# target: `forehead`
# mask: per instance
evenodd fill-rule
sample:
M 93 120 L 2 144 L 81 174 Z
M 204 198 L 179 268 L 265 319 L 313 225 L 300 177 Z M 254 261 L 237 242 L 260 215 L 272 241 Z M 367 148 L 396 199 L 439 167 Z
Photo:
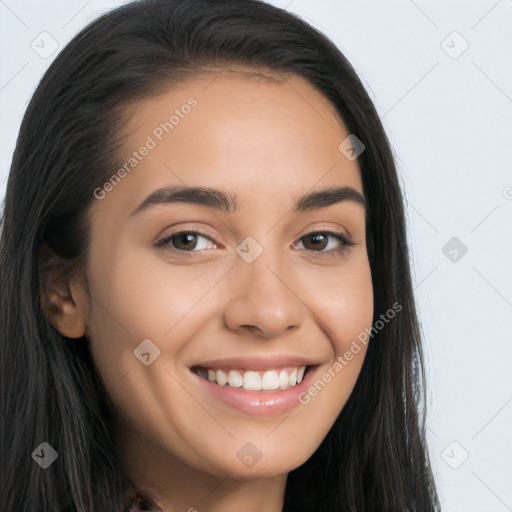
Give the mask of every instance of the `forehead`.
M 340 185 L 350 186 L 363 193 L 357 162 L 348 160 L 339 149 L 340 143 L 347 138 L 348 132 L 330 102 L 311 84 L 303 78 L 287 75 L 262 76 L 249 71 L 207 72 L 188 79 L 162 93 L 135 103 L 127 120 L 121 149 L 118 155 L 119 169 L 124 169 L 122 180 L 112 188 L 101 207 L 121 199 L 133 208 L 156 188 L 167 185 L 208 186 L 234 190 L 243 203 L 244 195 L 258 195 L 265 202 L 276 200 L 282 203 L 286 201 L 284 194 L 296 197 L 313 188 Z

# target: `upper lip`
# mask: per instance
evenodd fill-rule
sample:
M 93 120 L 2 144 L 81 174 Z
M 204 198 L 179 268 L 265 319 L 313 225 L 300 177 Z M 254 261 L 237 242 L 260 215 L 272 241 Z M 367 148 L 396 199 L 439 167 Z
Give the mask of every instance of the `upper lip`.
M 310 358 L 296 355 L 277 354 L 275 355 L 266 355 L 242 356 L 218 359 L 196 363 L 191 367 L 199 367 L 215 369 L 238 369 L 261 370 L 289 367 L 312 366 L 318 364 Z

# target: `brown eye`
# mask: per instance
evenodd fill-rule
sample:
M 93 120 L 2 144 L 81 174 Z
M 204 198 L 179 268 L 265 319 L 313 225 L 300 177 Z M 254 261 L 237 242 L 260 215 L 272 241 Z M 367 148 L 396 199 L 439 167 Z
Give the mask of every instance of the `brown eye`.
M 323 233 L 316 233 L 314 234 L 308 235 L 302 239 L 305 240 L 309 240 L 309 243 L 304 243 L 305 248 L 309 250 L 323 250 L 327 246 L 328 242 L 328 237 Z
M 343 253 L 346 248 L 354 246 L 354 243 L 341 234 L 332 232 L 313 232 L 299 239 L 306 250 L 323 254 Z
M 172 240 L 174 247 L 180 250 L 187 250 L 194 249 L 197 244 L 197 235 L 190 233 L 181 233 L 171 237 L 168 241 Z
M 193 231 L 184 231 L 180 232 L 174 233 L 156 242 L 156 247 L 164 247 L 176 252 L 187 253 L 193 253 L 205 249 L 209 249 L 208 244 L 214 244 L 210 237 Z

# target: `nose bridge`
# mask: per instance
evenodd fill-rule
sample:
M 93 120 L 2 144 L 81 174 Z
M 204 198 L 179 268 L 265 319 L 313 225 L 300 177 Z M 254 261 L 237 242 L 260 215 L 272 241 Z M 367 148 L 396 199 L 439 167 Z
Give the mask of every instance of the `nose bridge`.
M 276 336 L 291 328 L 299 326 L 304 316 L 304 306 L 294 293 L 286 278 L 291 273 L 285 272 L 285 264 L 282 253 L 271 248 L 268 242 L 263 249 L 260 244 L 256 245 L 254 240 L 247 240 L 245 245 L 242 241 L 237 250 L 239 257 L 236 261 L 233 276 L 234 281 L 231 288 L 230 297 L 224 313 L 226 325 L 231 329 L 237 331 L 243 328 L 253 331 L 258 331 L 262 336 L 269 337 Z

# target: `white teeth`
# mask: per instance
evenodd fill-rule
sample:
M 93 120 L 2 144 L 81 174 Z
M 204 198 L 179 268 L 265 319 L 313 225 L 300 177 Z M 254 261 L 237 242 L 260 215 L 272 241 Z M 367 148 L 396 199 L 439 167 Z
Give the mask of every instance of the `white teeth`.
M 216 381 L 220 386 L 224 386 L 228 381 L 228 378 L 226 373 L 222 370 L 217 370 L 216 373 Z
M 288 387 L 289 383 L 288 375 L 286 371 L 285 370 L 281 370 L 281 371 L 278 378 L 279 387 L 284 389 Z
M 269 370 L 264 373 L 261 382 L 261 389 L 266 390 L 270 390 L 277 389 L 279 386 L 277 372 L 273 370 Z
M 242 377 L 240 373 L 234 370 L 231 370 L 228 375 L 228 382 L 231 387 L 241 387 L 243 383 L 243 381 Z
M 306 368 L 306 366 L 301 366 L 290 371 L 285 369 L 279 370 L 255 371 L 251 370 L 231 370 L 227 373 L 220 369 L 215 370 L 210 368 L 198 368 L 197 373 L 206 379 L 221 386 L 227 385 L 231 387 L 240 388 L 253 391 L 267 390 L 286 389 L 302 382 Z
M 247 390 L 261 390 L 261 379 L 260 375 L 256 372 L 252 371 L 245 371 L 243 378 L 243 388 Z

